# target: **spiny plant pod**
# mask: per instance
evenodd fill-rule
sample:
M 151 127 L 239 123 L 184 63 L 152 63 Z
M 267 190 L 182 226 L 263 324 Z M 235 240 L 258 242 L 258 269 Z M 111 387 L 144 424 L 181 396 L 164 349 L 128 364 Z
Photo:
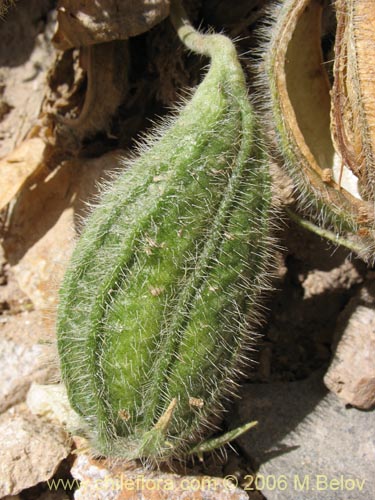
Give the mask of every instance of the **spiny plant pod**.
M 335 52 L 334 81 L 332 91 L 332 133 L 336 149 L 341 160 L 342 165 L 351 170 L 358 180 L 358 188 L 362 198 L 374 201 L 375 197 L 375 46 L 375 15 L 374 2 L 367 0 L 338 0 L 336 4 L 337 20 L 337 28 L 335 42 Z
M 373 260 L 374 252 L 374 213 L 372 204 L 361 198 L 356 191 L 341 182 L 339 159 L 335 153 L 330 131 L 330 86 L 323 62 L 321 43 L 321 30 L 322 2 L 318 0 L 287 0 L 275 8 L 271 15 L 271 26 L 266 27 L 264 57 L 261 75 L 262 98 L 268 107 L 266 115 L 270 120 L 272 131 L 276 138 L 276 147 L 282 158 L 282 162 L 294 182 L 299 208 L 315 220 L 321 227 L 332 229 L 338 234 L 354 241 L 356 250 L 365 260 Z
M 201 35 L 182 22 L 178 31 L 188 47 L 211 57 L 210 69 L 192 97 L 172 120 L 145 141 L 140 154 L 103 195 L 100 203 L 90 215 L 76 247 L 61 288 L 57 322 L 58 344 L 62 374 L 72 406 L 87 424 L 93 448 L 103 455 L 160 462 L 189 453 L 206 433 L 214 416 L 222 409 L 223 398 L 234 391 L 236 378 L 245 358 L 245 346 L 253 343 L 248 332 L 259 319 L 259 294 L 267 288 L 270 271 L 272 240 L 270 233 L 271 190 L 267 164 L 257 131 L 253 110 L 248 100 L 244 76 L 231 40 L 219 35 Z

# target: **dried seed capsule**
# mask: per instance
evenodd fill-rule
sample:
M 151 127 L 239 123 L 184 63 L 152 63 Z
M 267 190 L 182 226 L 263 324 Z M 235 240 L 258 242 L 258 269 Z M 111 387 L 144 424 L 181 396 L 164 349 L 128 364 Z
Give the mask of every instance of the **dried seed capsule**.
M 321 28 L 322 2 L 318 0 L 288 0 L 276 8 L 270 25 L 265 31 L 265 47 L 261 75 L 262 99 L 266 101 L 268 126 L 275 137 L 276 148 L 281 155 L 283 164 L 294 182 L 299 208 L 318 222 L 322 227 L 331 228 L 338 234 L 355 240 L 360 254 L 364 259 L 374 260 L 374 210 L 372 204 L 361 198 L 356 190 L 348 183 L 344 183 L 338 173 L 341 167 L 340 160 L 335 152 L 330 130 L 330 86 L 323 62 L 321 44 Z
M 233 381 L 241 365 L 245 346 L 249 341 L 249 327 L 257 320 L 259 295 L 266 288 L 270 269 L 270 226 L 271 194 L 267 163 L 257 133 L 253 111 L 248 100 L 244 76 L 231 41 L 220 35 L 200 35 L 183 26 L 181 35 L 189 44 L 196 37 L 200 51 L 211 56 L 210 69 L 189 102 L 180 110 L 179 115 L 146 142 L 140 155 L 103 195 L 100 204 L 92 213 L 78 242 L 61 288 L 57 327 L 62 373 L 72 406 L 87 422 L 94 447 L 102 454 L 127 458 L 145 458 L 158 461 L 181 455 L 197 442 L 211 418 L 220 409 L 223 397 L 234 389 Z

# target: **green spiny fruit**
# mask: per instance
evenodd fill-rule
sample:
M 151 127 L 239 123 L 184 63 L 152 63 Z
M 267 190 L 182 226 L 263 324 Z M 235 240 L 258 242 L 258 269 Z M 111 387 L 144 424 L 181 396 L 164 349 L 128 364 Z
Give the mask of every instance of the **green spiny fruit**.
M 142 147 L 140 156 L 114 181 L 88 219 L 74 252 L 60 291 L 57 327 L 62 376 L 72 406 L 88 425 L 93 448 L 104 455 L 160 461 L 183 456 L 203 435 L 213 417 L 222 407 L 223 397 L 233 392 L 249 338 L 249 329 L 259 318 L 259 295 L 267 287 L 270 270 L 270 231 L 271 189 L 266 158 L 260 143 L 253 111 L 248 99 L 244 76 L 231 41 L 220 35 L 200 35 L 184 24 L 179 32 L 186 44 L 211 57 L 211 65 L 203 81 L 176 117 Z

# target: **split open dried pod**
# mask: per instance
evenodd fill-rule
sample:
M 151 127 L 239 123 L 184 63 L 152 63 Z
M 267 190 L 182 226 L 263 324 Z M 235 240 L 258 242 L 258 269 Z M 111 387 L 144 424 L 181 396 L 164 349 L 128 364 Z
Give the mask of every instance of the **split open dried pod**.
M 267 118 L 267 126 L 272 128 L 271 134 L 275 137 L 276 149 L 280 154 L 283 165 L 294 182 L 298 209 L 315 221 L 320 228 L 333 231 L 333 238 L 345 238 L 349 246 L 367 261 L 373 260 L 374 248 L 374 213 L 373 204 L 362 197 L 352 176 L 348 175 L 353 173 L 343 165 L 342 160 L 335 150 L 331 132 L 330 114 L 331 110 L 330 84 L 323 58 L 321 43 L 323 2 L 319 0 L 287 0 L 277 7 L 272 14 L 272 26 L 266 27 L 266 43 L 262 71 L 265 82 L 261 82 L 266 94 Z
M 337 0 L 336 4 L 337 20 L 338 24 L 335 41 L 335 52 L 334 81 L 332 91 L 332 132 L 335 148 L 339 156 L 343 171 L 349 171 L 352 178 L 356 179 L 360 196 L 366 200 L 375 201 L 375 52 L 375 12 L 373 0 Z
M 44 107 L 45 117 L 44 138 L 50 147 L 46 155 L 47 163 L 54 164 L 68 155 L 77 156 L 84 140 L 100 132 L 110 132 L 111 122 L 128 91 L 128 70 L 130 63 L 128 39 L 147 31 L 167 17 L 169 13 L 169 0 L 156 0 L 151 2 L 147 0 L 126 0 L 120 2 L 116 0 L 98 0 L 94 2 L 87 0 L 76 2 L 72 0 L 59 0 L 57 4 L 57 29 L 53 39 L 54 47 L 64 52 L 63 56 L 59 53 L 55 66 L 51 72 L 50 79 L 55 87 L 59 67 L 65 65 L 70 78 L 66 78 L 60 93 L 51 88 Z M 68 70 L 68 61 L 71 60 L 71 66 Z M 75 49 L 75 54 L 70 53 Z

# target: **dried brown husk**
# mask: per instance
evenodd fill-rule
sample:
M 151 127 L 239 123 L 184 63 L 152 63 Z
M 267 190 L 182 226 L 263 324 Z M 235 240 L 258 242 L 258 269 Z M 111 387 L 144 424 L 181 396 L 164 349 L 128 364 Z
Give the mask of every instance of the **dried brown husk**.
M 125 97 L 128 87 L 128 42 L 123 39 L 111 42 L 80 48 L 79 57 L 70 51 L 66 51 L 59 56 L 54 70 L 50 75 L 50 87 L 43 108 L 46 126 L 44 135 L 54 156 L 64 152 L 73 155 L 78 152 L 82 141 L 100 131 L 108 131 L 111 120 Z M 66 68 L 59 86 L 55 84 L 59 76 L 59 65 Z M 84 86 L 84 79 L 88 80 L 82 104 L 79 102 Z M 66 77 L 69 71 L 71 75 L 71 83 L 67 86 Z
M 169 12 L 169 0 L 88 0 L 59 0 L 57 7 L 58 27 L 53 39 L 56 48 L 65 51 L 80 49 L 81 68 L 85 70 L 87 78 L 87 89 L 83 104 L 76 116 L 49 113 L 50 122 L 48 128 L 53 131 L 50 135 L 50 144 L 57 147 L 51 154 L 55 159 L 64 150 L 74 155 L 79 151 L 82 141 L 100 131 L 107 131 L 111 120 L 126 94 L 128 86 L 128 62 L 127 39 L 148 30 L 168 16 Z M 73 101 L 65 106 L 69 114 L 74 108 L 74 94 L 72 94 Z
M 147 31 L 164 19 L 169 15 L 170 1 L 165 0 L 82 0 L 78 2 L 74 0 L 58 0 L 58 29 L 54 37 L 54 44 L 58 49 L 65 50 L 75 47 L 87 46 L 99 43 L 103 43 L 115 40 L 123 40 L 138 35 Z
M 360 190 L 362 198 L 375 200 L 375 27 L 375 4 L 373 0 L 336 0 L 337 19 L 338 23 L 335 42 L 334 84 L 332 90 L 332 133 L 336 149 L 344 166 L 348 168 L 358 177 Z
M 337 234 L 346 235 L 360 241 L 363 249 L 361 256 L 367 259 L 372 259 L 374 242 L 374 213 L 371 205 L 357 196 L 351 189 L 344 188 L 335 177 L 335 151 L 330 130 L 330 85 L 323 59 L 321 44 L 321 29 L 323 2 L 319 0 L 286 0 L 275 13 L 275 20 L 268 45 L 265 59 L 268 90 L 270 94 L 268 98 L 271 108 L 272 125 L 277 135 L 277 149 L 281 153 L 283 164 L 294 181 L 299 208 L 313 218 L 322 226 L 334 230 Z

